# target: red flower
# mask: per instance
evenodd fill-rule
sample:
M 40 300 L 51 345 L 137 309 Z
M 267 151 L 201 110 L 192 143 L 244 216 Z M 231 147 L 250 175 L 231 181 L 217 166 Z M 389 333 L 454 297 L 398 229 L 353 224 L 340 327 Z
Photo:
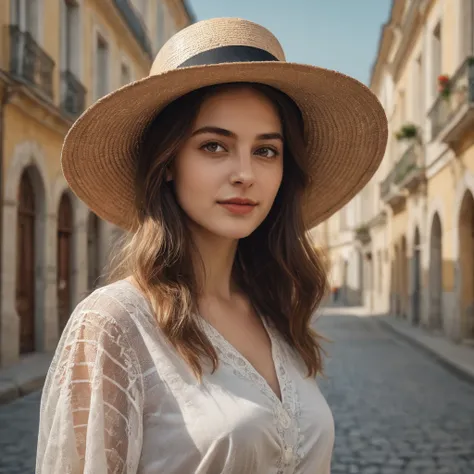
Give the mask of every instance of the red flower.
M 445 75 L 442 75 L 438 76 L 438 83 L 441 85 L 446 85 L 449 81 L 449 76 Z

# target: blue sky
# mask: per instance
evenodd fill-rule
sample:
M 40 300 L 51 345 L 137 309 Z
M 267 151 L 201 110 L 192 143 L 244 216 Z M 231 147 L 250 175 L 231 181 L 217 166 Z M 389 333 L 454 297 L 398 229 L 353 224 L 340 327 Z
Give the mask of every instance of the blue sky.
M 275 34 L 284 48 L 288 61 L 305 63 L 337 70 L 354 77 L 367 84 L 369 80 L 371 67 L 376 53 L 382 24 L 387 21 L 391 0 L 294 0 L 290 2 L 281 0 L 187 0 L 198 20 L 223 16 L 240 17 L 260 23 Z

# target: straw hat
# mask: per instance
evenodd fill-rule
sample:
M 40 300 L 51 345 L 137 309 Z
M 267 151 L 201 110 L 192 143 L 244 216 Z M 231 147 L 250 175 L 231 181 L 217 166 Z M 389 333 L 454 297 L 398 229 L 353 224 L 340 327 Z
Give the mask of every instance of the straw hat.
M 338 210 L 363 188 L 377 169 L 384 154 L 387 138 L 387 120 L 380 102 L 367 87 L 354 79 L 337 72 L 307 65 L 287 63 L 280 43 L 268 30 L 257 24 L 237 18 L 217 18 L 196 23 L 175 34 L 158 53 L 148 77 L 132 83 L 106 96 L 87 109 L 71 128 L 65 139 L 61 158 L 63 173 L 73 192 L 100 217 L 128 230 L 135 230 L 137 223 L 134 197 L 134 179 L 139 147 L 145 128 L 167 104 L 191 91 L 205 86 L 235 82 L 251 82 L 269 85 L 287 94 L 300 108 L 305 124 L 308 158 L 311 163 L 312 185 L 304 199 L 304 215 L 307 228 L 312 228 Z

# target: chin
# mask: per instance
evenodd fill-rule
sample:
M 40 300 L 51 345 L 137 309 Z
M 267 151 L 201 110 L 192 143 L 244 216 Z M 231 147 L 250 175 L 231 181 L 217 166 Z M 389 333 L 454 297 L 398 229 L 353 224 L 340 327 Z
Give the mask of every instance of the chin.
M 239 222 L 234 220 L 230 221 L 225 218 L 215 225 L 206 226 L 208 231 L 216 236 L 218 236 L 226 239 L 237 240 L 248 237 L 250 235 L 255 231 L 258 226 L 258 224 L 254 222 L 248 221 L 243 220 Z
M 197 230 L 202 233 L 207 234 L 211 236 L 229 240 L 237 240 L 245 238 L 252 234 L 257 229 L 261 223 L 261 216 L 243 217 L 244 218 L 234 217 L 229 218 L 218 216 L 211 218 L 207 215 L 208 219 L 199 219 L 191 220 Z
M 211 232 L 218 236 L 226 239 L 237 240 L 245 238 L 252 234 L 256 228 L 255 226 L 249 227 L 242 226 L 239 229 L 237 225 L 233 228 L 229 227 L 225 229 L 223 228 L 216 229 Z

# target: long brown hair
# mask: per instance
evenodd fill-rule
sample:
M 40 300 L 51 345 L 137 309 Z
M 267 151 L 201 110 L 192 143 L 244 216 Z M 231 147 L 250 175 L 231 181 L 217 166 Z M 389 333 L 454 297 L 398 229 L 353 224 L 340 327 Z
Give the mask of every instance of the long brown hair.
M 108 280 L 112 281 L 132 275 L 151 303 L 158 325 L 198 378 L 202 377 L 202 362 L 205 358 L 212 363 L 213 371 L 218 367 L 218 356 L 213 346 L 201 329 L 198 320 L 196 303 L 199 292 L 195 270 L 192 265 L 193 245 L 186 227 L 186 216 L 175 198 L 172 183 L 166 182 L 166 172 L 180 148 L 190 135 L 194 121 L 202 103 L 211 95 L 232 87 L 249 87 L 261 93 L 274 103 L 279 113 L 285 138 L 283 179 L 271 211 L 262 224 L 249 236 L 239 241 L 232 276 L 258 312 L 271 320 L 279 332 L 299 354 L 307 367 L 309 377 L 322 371 L 322 351 L 318 334 L 310 326 L 312 315 L 325 295 L 328 287 L 326 272 L 322 261 L 306 233 L 302 212 L 302 197 L 310 181 L 305 147 L 303 122 L 298 108 L 285 94 L 268 86 L 257 84 L 227 84 L 208 87 L 192 92 L 168 105 L 154 120 L 144 134 L 136 171 L 136 202 L 138 230 L 132 234 L 112 263 L 114 268 Z

